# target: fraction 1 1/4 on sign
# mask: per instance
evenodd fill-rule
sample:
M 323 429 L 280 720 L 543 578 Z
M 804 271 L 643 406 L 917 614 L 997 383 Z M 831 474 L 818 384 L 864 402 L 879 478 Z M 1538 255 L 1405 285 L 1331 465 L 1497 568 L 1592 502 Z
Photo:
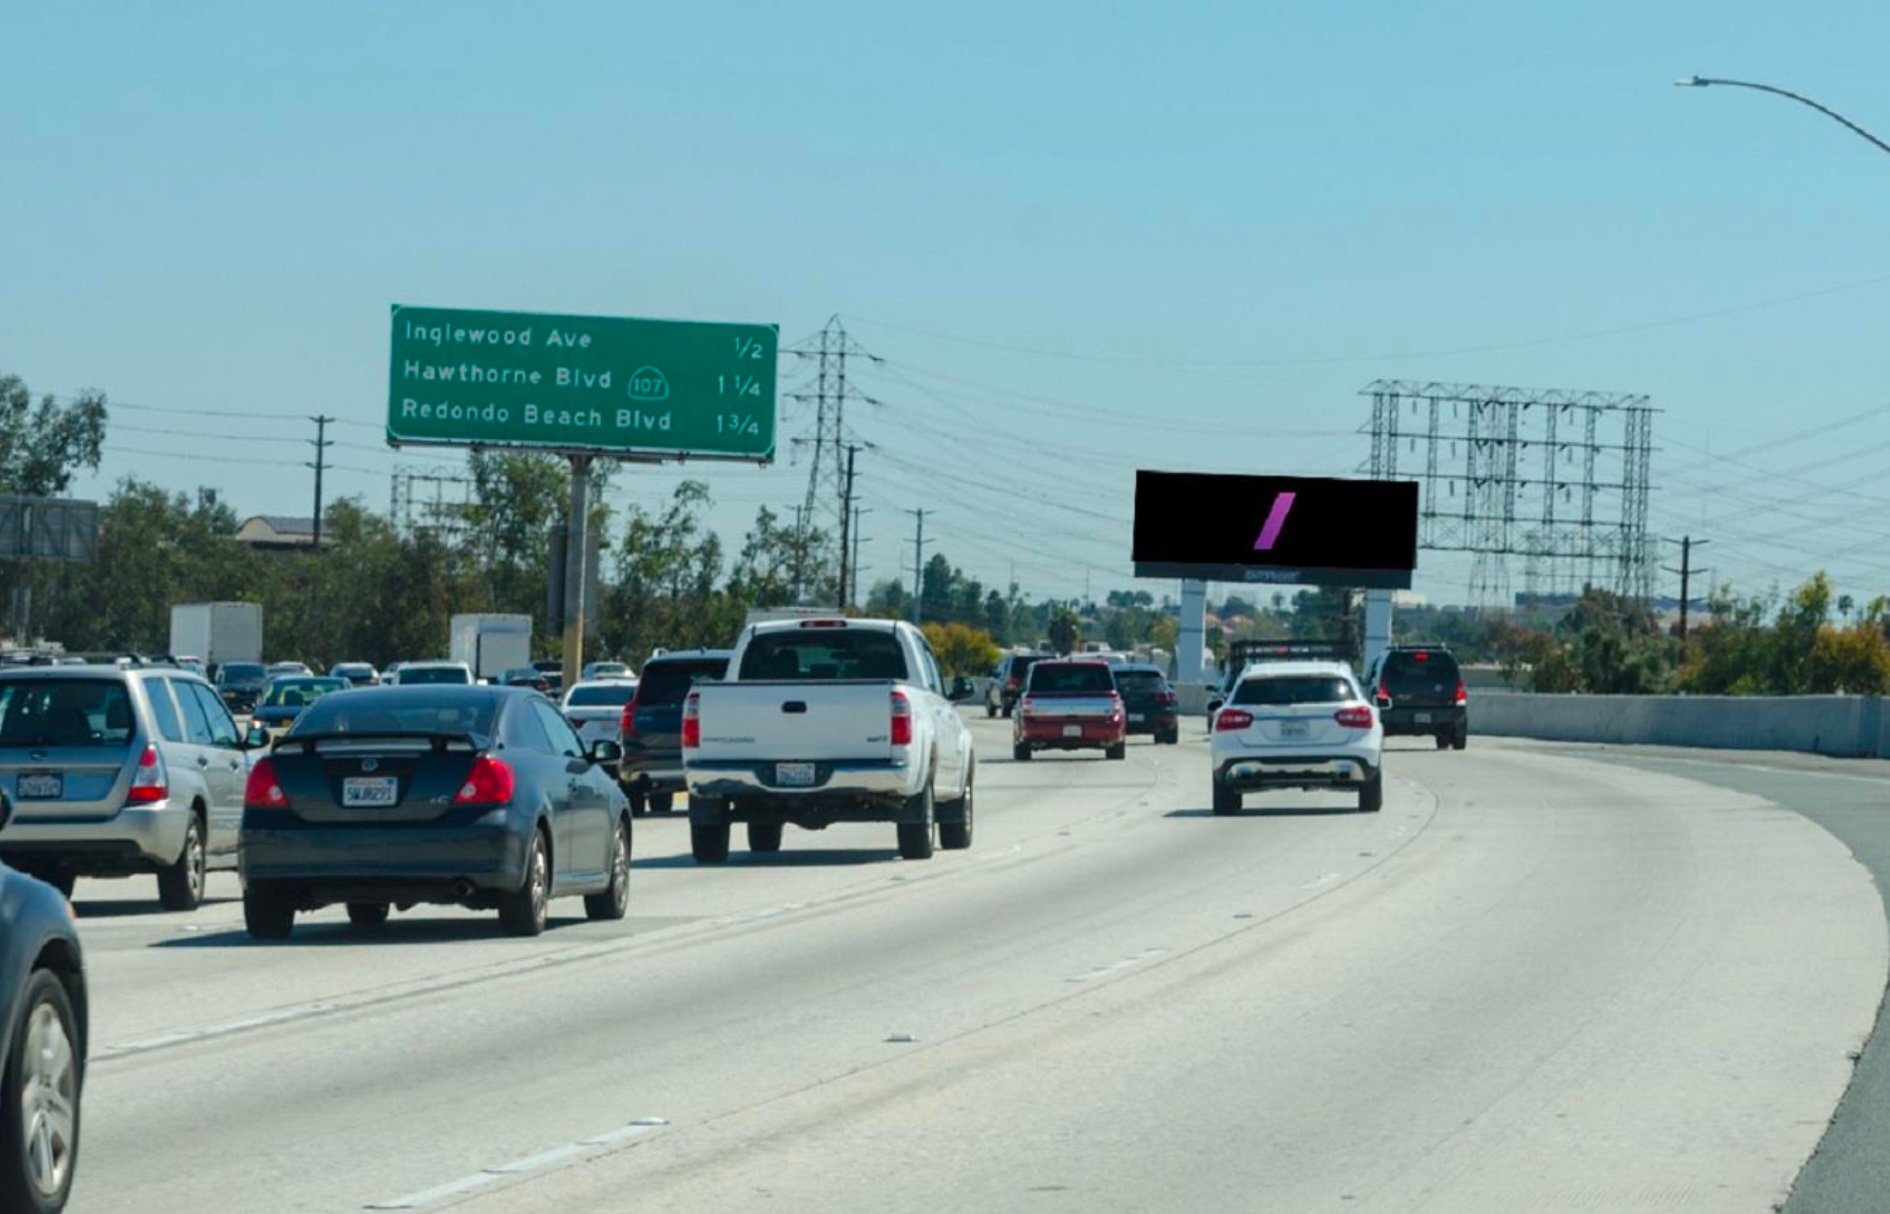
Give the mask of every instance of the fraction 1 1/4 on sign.
M 756 377 L 748 375 L 717 375 L 719 395 L 733 395 L 759 398 L 761 394 L 760 382 Z
M 758 422 L 755 417 L 733 414 L 717 414 L 716 419 L 717 433 L 759 436 Z

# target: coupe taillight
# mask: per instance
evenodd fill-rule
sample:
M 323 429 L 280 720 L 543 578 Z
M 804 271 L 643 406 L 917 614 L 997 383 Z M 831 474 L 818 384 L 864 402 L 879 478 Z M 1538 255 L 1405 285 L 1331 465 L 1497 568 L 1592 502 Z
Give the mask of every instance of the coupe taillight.
M 161 757 L 154 745 L 147 745 L 140 757 L 127 797 L 129 804 L 151 804 L 168 798 L 168 786 L 167 773 Z
M 912 744 L 913 737 L 911 704 L 905 693 L 896 690 L 890 693 L 890 743 L 895 746 L 906 746 Z
M 1335 719 L 1341 726 L 1357 729 L 1371 729 L 1374 723 L 1373 710 L 1367 706 L 1355 706 L 1341 709 L 1335 713 Z
M 681 725 L 681 744 L 684 749 L 699 749 L 701 745 L 700 711 L 699 694 L 692 692 L 685 701 Z
M 1254 718 L 1252 714 L 1243 710 L 1224 708 L 1215 716 L 1215 732 L 1228 732 L 1246 729 L 1252 725 Z
M 516 786 L 515 774 L 511 766 L 504 761 L 488 755 L 480 755 L 474 762 L 463 784 L 453 798 L 453 804 L 457 806 L 499 805 L 510 803 L 513 798 Z
M 251 769 L 247 778 L 244 799 L 245 808 L 276 809 L 286 806 L 287 799 L 274 774 L 272 758 L 265 757 L 258 760 Z

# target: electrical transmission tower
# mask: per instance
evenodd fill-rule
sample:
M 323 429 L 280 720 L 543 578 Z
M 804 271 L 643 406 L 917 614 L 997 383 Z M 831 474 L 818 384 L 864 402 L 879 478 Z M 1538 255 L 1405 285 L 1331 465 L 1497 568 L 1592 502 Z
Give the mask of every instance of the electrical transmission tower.
M 828 535 L 845 535 L 850 525 L 848 510 L 850 506 L 847 447 L 861 445 L 846 423 L 846 407 L 849 401 L 874 405 L 881 403 L 849 382 L 846 365 L 850 357 L 877 364 L 883 360 L 864 349 L 850 337 L 836 314 L 818 334 L 782 352 L 815 362 L 811 378 L 799 390 L 785 394 L 788 399 L 814 406 L 813 435 L 796 438 L 793 445 L 811 449 L 805 499 L 797 514 L 796 527 L 801 537 L 825 524 Z M 814 588 L 797 586 L 797 598 Z
M 1508 556 L 1525 557 L 1525 596 L 1572 594 L 1590 586 L 1607 585 L 1623 596 L 1645 601 L 1653 592 L 1654 557 L 1647 532 L 1654 411 L 1645 395 L 1380 380 L 1361 390 L 1372 402 L 1370 475 L 1375 479 L 1417 478 L 1421 483 L 1419 547 L 1473 554 L 1469 599 L 1480 606 L 1511 606 Z
M 403 466 L 396 468 L 392 475 L 392 497 L 390 517 L 398 534 L 408 536 L 424 531 L 434 532 L 443 540 L 451 542 L 463 537 L 472 500 L 474 479 L 466 473 L 441 473 Z M 457 500 L 450 500 L 450 487 L 457 487 Z

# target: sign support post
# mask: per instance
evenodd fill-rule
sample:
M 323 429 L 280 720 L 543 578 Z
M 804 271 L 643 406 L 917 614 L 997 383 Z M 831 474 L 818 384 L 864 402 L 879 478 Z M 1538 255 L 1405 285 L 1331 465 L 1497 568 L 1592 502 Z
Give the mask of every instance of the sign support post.
M 563 634 L 563 687 L 568 688 L 578 681 L 583 662 L 585 623 L 585 591 L 587 580 L 589 490 L 591 457 L 585 454 L 572 454 L 570 458 L 571 479 L 569 509 L 565 542 Z

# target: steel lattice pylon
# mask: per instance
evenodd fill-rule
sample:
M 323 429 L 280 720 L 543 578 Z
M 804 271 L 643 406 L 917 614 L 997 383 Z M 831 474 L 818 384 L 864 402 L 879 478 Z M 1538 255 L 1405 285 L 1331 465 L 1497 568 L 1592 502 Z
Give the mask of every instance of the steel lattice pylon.
M 1654 557 L 1647 532 L 1654 410 L 1645 395 L 1383 380 L 1361 390 L 1372 402 L 1370 475 L 1376 479 L 1417 478 L 1421 483 L 1419 547 L 1435 551 L 1465 551 L 1474 555 L 1469 591 L 1472 602 L 1485 606 L 1510 605 L 1509 556 L 1524 556 L 1526 594 L 1556 594 L 1605 583 L 1621 595 L 1644 600 L 1652 594 Z

